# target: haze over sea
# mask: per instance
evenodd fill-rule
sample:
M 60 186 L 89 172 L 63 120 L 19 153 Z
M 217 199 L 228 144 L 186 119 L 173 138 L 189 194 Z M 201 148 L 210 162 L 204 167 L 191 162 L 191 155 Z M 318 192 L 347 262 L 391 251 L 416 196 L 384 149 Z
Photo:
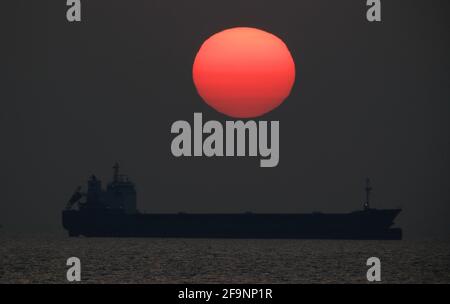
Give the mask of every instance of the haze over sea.
M 436 240 L 368 241 L 322 240 L 271 240 L 199 239 L 70 238 L 62 236 L 17 236 L 0 234 L 0 283 L 66 283 L 66 259 L 73 256 L 81 258 L 81 271 L 82 283 L 366 283 L 367 258 L 374 256 L 381 258 L 381 283 L 450 283 L 450 241 Z

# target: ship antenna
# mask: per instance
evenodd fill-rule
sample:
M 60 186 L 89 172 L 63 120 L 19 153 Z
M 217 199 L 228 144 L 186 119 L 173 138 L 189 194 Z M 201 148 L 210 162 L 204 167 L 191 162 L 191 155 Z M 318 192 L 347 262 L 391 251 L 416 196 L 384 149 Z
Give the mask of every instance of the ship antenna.
M 364 210 L 369 210 L 370 208 L 370 203 L 369 199 L 370 197 L 370 193 L 372 189 L 372 187 L 370 185 L 370 179 L 368 178 L 366 178 L 366 185 L 365 189 L 366 193 L 366 202 L 364 204 Z
M 115 183 L 118 182 L 119 170 L 119 165 L 117 161 L 113 167 L 114 171 L 113 176 L 113 180 Z

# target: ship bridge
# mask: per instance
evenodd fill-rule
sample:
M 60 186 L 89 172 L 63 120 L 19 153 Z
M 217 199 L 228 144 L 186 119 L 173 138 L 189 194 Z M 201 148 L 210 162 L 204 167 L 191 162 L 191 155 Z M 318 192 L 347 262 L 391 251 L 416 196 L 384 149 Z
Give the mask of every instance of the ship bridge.
M 119 166 L 117 162 L 112 169 L 114 169 L 113 180 L 112 182 L 108 183 L 106 191 L 106 197 L 107 207 L 111 209 L 123 209 L 127 213 L 137 213 L 136 198 L 136 194 L 135 185 L 129 180 L 128 176 L 123 174 L 119 174 Z
M 112 181 L 107 184 L 106 190 L 103 190 L 101 181 L 93 174 L 88 181 L 87 193 L 83 193 L 80 186 L 78 186 L 68 203 L 66 209 L 70 210 L 74 205 L 78 205 L 79 210 L 114 210 L 123 212 L 127 214 L 132 214 L 137 213 L 136 202 L 137 200 L 135 187 L 134 183 L 130 181 L 127 175 L 119 174 L 119 165 L 117 162 L 112 169 L 114 169 Z

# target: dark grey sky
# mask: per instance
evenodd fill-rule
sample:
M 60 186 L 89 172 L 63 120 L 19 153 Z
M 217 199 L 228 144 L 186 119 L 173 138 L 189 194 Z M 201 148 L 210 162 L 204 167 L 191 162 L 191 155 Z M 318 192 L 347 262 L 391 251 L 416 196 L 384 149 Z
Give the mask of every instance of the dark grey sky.
M 240 212 L 250 210 L 256 212 L 346 212 L 362 207 L 364 178 L 369 175 L 373 181 L 373 206 L 380 208 L 403 206 L 404 210 L 397 221 L 407 236 L 445 236 L 450 234 L 450 139 L 450 114 L 448 13 L 449 1 L 382 1 L 382 23 L 368 23 L 365 18 L 365 1 L 264 1 L 260 0 L 244 1 L 167 1 L 83 0 L 82 23 L 70 24 L 65 19 L 65 1 L 15 1 L 14 7 L 5 9 L 10 18 L 5 23 L 1 47 L 7 50 L 6 64 L 2 64 L 0 131 L 1 187 L 0 222 L 13 231 L 61 231 L 60 212 L 76 186 L 84 183 L 90 173 L 109 179 L 113 162 L 117 160 L 137 184 L 140 209 L 152 212 Z M 207 107 L 196 93 L 191 79 L 191 69 L 195 53 L 206 38 L 223 29 L 236 26 L 252 26 L 272 32 L 284 40 L 292 52 L 297 68 L 297 78 L 292 94 L 283 105 L 262 119 L 280 121 L 280 164 L 275 168 L 259 168 L 259 159 L 175 159 L 170 152 L 170 125 L 177 120 L 192 120 L 194 112 L 203 112 L 204 118 L 225 121 L 226 117 Z

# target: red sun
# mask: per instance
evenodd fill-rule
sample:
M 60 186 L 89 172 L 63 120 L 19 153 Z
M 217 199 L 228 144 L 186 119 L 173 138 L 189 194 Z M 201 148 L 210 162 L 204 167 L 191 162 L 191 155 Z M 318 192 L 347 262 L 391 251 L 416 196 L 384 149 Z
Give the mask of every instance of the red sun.
M 260 116 L 278 107 L 290 94 L 295 78 L 295 65 L 292 57 L 286 45 L 281 39 L 270 33 L 255 28 L 239 27 L 225 30 L 215 34 L 205 41 L 198 52 L 193 65 L 193 80 L 199 94 L 207 104 L 222 113 L 235 118 L 250 118 Z

